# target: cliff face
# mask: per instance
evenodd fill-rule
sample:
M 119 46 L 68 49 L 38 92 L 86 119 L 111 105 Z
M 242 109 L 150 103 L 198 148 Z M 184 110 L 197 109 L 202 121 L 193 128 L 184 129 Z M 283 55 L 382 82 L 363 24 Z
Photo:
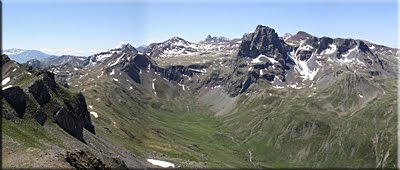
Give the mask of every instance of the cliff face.
M 54 74 L 46 71 L 35 70 L 31 68 L 28 68 L 12 61 L 4 54 L 2 57 L 2 69 L 3 75 L 2 86 L 3 94 L 2 115 L 6 120 L 19 119 L 26 119 L 33 118 L 42 126 L 49 120 L 55 123 L 71 135 L 83 142 L 83 130 L 84 128 L 94 134 L 95 132 L 86 103 L 85 99 L 82 93 L 76 94 L 71 93 L 65 88 L 57 84 L 54 77 Z

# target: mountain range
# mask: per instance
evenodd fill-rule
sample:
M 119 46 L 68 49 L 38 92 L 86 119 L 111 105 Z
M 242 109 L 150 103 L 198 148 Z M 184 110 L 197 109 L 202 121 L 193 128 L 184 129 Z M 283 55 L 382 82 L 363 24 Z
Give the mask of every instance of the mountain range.
M 136 48 L 129 44 L 86 57 L 67 56 L 51 57 L 33 60 L 20 64 L 3 55 L 2 74 L 3 106 L 3 166 L 8 167 L 93 168 L 134 168 L 157 167 L 210 168 L 372 168 L 397 168 L 397 83 L 399 50 L 363 40 L 325 37 L 317 37 L 302 31 L 293 35 L 287 34 L 282 37 L 272 28 L 259 24 L 253 32 L 244 34 L 242 38 L 235 39 L 207 36 L 205 40 L 196 43 L 187 41 L 179 37 L 173 37 L 165 41 Z M 13 54 L 20 52 L 16 49 Z

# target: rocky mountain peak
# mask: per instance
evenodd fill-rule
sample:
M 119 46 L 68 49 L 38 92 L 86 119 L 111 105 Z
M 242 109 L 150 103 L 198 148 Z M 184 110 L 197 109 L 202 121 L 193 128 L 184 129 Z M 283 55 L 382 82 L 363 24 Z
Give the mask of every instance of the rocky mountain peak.
M 210 35 L 208 35 L 205 40 L 205 41 L 209 41 L 212 40 L 212 36 Z
M 176 36 L 174 37 L 173 37 L 167 40 L 167 41 L 172 42 L 187 41 L 182 38 L 177 36 Z
M 127 51 L 132 51 L 137 53 L 137 50 L 130 44 L 128 43 L 121 46 L 121 48 L 122 50 Z
M 278 55 L 278 57 L 282 57 L 286 56 L 286 53 L 282 42 L 279 38 L 277 33 L 276 33 L 274 29 L 271 28 L 266 26 L 258 25 L 255 31 L 244 36 L 241 44 L 240 47 L 238 55 L 240 57 L 244 57 L 255 58 L 261 55 L 269 56 L 274 58 L 274 56 Z
M 209 35 L 202 41 L 199 42 L 202 43 L 219 43 L 228 42 L 231 40 L 225 37 L 220 36 L 218 37 L 213 37 L 210 35 Z
M 308 38 L 313 37 L 312 35 L 303 31 L 298 31 L 294 36 L 300 39 L 307 39 L 307 36 Z

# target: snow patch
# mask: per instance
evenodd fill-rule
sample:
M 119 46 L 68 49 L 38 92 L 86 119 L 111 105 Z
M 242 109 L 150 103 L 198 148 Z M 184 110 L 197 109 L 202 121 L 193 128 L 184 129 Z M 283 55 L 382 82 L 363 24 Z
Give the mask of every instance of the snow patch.
M 336 45 L 332 44 L 331 44 L 328 46 L 330 47 L 321 52 L 322 55 L 333 54 L 337 49 Z
M 375 49 L 375 47 L 376 46 L 372 45 L 368 48 L 373 49 Z
M 359 94 L 358 94 L 360 98 L 363 98 L 363 95 Z
M 357 58 L 352 58 L 350 59 L 346 58 L 342 58 L 344 59 L 339 59 L 337 60 L 341 63 L 339 64 L 351 63 L 353 64 L 366 65 Z
M 111 53 L 107 54 L 104 54 L 96 56 L 96 60 L 98 61 L 102 61 L 107 58 L 111 56 L 113 54 Z
M 185 90 L 185 85 L 183 84 L 178 83 L 178 85 L 182 87 L 183 90 Z
M 278 63 L 278 61 L 273 58 L 269 58 L 268 56 L 267 60 L 268 58 L 270 62 L 274 64 L 274 63 Z
M 274 64 L 274 63 L 278 63 L 278 61 L 277 61 L 273 58 L 268 57 L 264 55 L 259 55 L 258 57 L 253 59 L 251 62 L 253 64 L 261 63 L 263 62 L 259 59 L 264 58 L 265 58 L 269 60 L 270 62 Z
M 274 85 L 273 88 L 282 89 L 284 88 L 284 86 Z
M 8 89 L 8 88 L 12 87 L 12 85 L 8 85 L 4 87 L 3 86 L 2 90 Z
M 1 85 L 5 85 L 11 80 L 10 77 L 6 77 L 6 78 L 2 80 Z
M 299 48 L 299 50 L 308 51 L 312 50 L 313 49 L 315 48 L 309 45 L 303 45 L 301 44 Z
M 261 68 L 259 73 L 261 77 L 263 74 L 263 70 Z
M 97 76 L 97 78 L 100 78 L 102 75 L 103 77 L 104 71 L 103 72 L 102 70 L 101 75 Z
M 154 90 L 154 94 L 157 95 L 155 89 L 155 83 L 154 83 L 156 79 L 154 78 L 152 81 L 152 89 Z
M 306 79 L 313 80 L 317 73 L 318 73 L 319 69 L 319 68 L 311 70 L 308 66 L 307 61 L 303 61 L 299 60 L 294 62 L 296 62 L 295 70 L 297 70 L 300 74 L 303 79 Z
M 346 58 L 349 54 L 358 49 L 356 48 L 355 48 L 348 50 L 349 51 L 345 54 L 342 54 L 342 57 Z
M 113 69 L 111 73 L 110 74 L 110 75 L 114 75 L 115 73 L 115 69 Z
M 297 81 L 296 84 L 289 84 L 289 87 L 292 88 L 296 89 L 300 89 L 303 88 L 296 85 L 298 85 Z
M 189 68 L 189 70 L 190 70 L 203 73 L 207 72 L 207 70 L 205 69 L 200 70 L 198 69 Z
M 151 67 L 150 63 L 147 68 L 147 72 L 149 72 Z
M 97 112 L 91 111 L 90 114 L 91 114 L 96 118 L 98 118 L 98 116 Z
M 108 67 L 111 67 L 119 63 L 119 62 L 125 55 L 124 53 L 122 56 L 117 59 L 114 63 L 110 63 L 109 62 Z
M 155 165 L 165 168 L 169 168 L 169 167 L 173 168 L 175 167 L 173 163 L 168 162 L 159 160 L 151 159 L 147 159 L 147 161 L 154 165 Z
M 220 88 L 221 86 L 222 85 L 218 85 L 210 88 L 213 89 Z

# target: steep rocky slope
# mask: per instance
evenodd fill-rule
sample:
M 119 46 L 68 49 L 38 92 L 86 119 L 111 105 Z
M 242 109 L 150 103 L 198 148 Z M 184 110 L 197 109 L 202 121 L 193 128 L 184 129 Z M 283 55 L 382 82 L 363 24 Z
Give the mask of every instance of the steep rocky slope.
M 1 64 L 2 72 L 2 133 L 3 143 L 2 147 L 3 155 L 2 159 L 3 167 L 34 167 L 51 168 L 49 167 L 69 168 L 74 165 L 67 160 L 69 156 L 64 152 L 77 152 L 73 150 L 80 149 L 82 152 L 89 153 L 93 152 L 92 157 L 99 157 L 104 167 L 120 166 L 111 162 L 114 160 L 123 163 L 125 162 L 115 157 L 112 153 L 108 145 L 102 154 L 100 148 L 89 148 L 101 144 L 95 140 L 95 128 L 92 122 L 87 106 L 85 98 L 82 93 L 73 93 L 56 82 L 53 73 L 45 71 L 34 69 L 25 65 L 21 65 L 11 60 L 5 55 L 3 55 Z M 134 163 L 129 166 L 137 167 L 144 166 L 139 163 Z M 38 155 L 46 155 L 41 161 L 37 160 Z M 81 167 L 91 168 L 93 166 L 89 164 Z M 86 159 L 86 155 L 75 160 Z

